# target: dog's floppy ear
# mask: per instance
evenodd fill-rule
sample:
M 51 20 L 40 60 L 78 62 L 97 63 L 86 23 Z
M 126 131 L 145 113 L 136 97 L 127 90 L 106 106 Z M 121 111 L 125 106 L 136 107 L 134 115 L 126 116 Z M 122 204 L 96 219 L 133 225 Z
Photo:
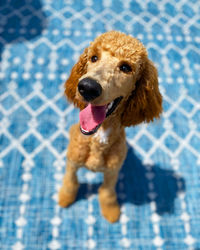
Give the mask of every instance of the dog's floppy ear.
M 136 83 L 136 87 L 129 97 L 125 104 L 125 108 L 122 115 L 122 125 L 129 126 L 136 125 L 143 122 L 148 122 L 153 121 L 154 118 L 159 118 L 162 111 L 162 97 L 159 91 L 158 84 L 158 76 L 157 71 L 155 67 L 151 61 L 148 58 L 143 68 L 142 74 L 140 78 Z
M 71 71 L 71 73 L 68 79 L 65 84 L 65 93 L 69 101 L 71 102 L 77 107 L 81 109 L 85 108 L 85 104 L 77 99 L 76 98 L 76 91 L 79 80 L 83 74 L 84 75 L 86 72 L 87 68 L 88 52 L 88 48 L 86 48 L 83 53 L 80 57 L 78 62 L 74 65 Z

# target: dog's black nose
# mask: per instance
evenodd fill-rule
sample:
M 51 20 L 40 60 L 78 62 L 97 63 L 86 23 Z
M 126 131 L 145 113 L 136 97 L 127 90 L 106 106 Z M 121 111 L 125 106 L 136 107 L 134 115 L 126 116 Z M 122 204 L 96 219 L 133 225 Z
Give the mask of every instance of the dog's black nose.
M 95 99 L 100 96 L 102 92 L 102 88 L 100 84 L 96 81 L 94 79 L 88 78 L 84 78 L 79 82 L 78 87 L 79 93 L 83 96 L 86 101 L 91 101 Z

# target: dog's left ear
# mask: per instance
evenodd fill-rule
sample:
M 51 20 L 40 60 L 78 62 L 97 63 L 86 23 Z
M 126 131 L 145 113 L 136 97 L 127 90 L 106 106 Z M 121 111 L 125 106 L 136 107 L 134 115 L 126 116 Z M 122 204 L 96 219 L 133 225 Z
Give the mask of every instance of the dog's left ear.
M 87 70 L 88 51 L 88 49 L 87 47 L 79 58 L 78 62 L 74 65 L 71 71 L 70 75 L 65 84 L 65 93 L 69 101 L 71 102 L 77 107 L 81 109 L 85 108 L 85 104 L 77 99 L 76 98 L 76 91 L 79 80 L 81 77 L 81 76 L 85 74 Z
M 158 76 L 157 71 L 155 67 L 151 61 L 148 58 L 143 69 L 142 74 L 140 78 L 136 83 L 136 87 L 131 94 L 125 104 L 125 108 L 122 115 L 122 125 L 129 126 L 136 125 L 143 122 L 148 122 L 153 121 L 154 118 L 159 118 L 162 111 L 162 97 L 159 90 L 158 85 Z

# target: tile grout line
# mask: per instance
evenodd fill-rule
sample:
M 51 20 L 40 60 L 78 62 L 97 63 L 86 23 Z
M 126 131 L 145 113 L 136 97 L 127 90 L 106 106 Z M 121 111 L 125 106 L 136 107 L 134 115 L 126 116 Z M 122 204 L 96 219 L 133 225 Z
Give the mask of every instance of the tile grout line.
M 52 198 L 56 204 L 55 203 L 54 212 L 54 217 L 50 222 L 52 225 L 52 239 L 50 243 L 48 244 L 49 248 L 53 250 L 57 249 L 61 249 L 61 244 L 58 239 L 59 233 L 59 227 L 62 221 L 63 220 L 59 217 L 60 215 L 60 208 L 58 204 L 58 193 L 61 186 L 61 185 L 62 184 L 57 182 L 62 181 L 63 177 L 62 172 L 62 166 L 65 166 L 65 162 L 62 160 L 62 156 L 59 156 L 55 162 L 54 161 L 54 166 L 56 171 L 54 173 L 54 178 L 56 183 L 55 186 L 55 193 Z M 55 77 L 55 73 L 57 70 L 57 66 L 56 62 L 58 58 L 58 55 L 56 50 L 52 50 L 49 56 L 50 59 L 48 67 L 50 71 L 49 77 L 52 81 Z M 62 116 L 61 114 L 60 120 L 58 124 L 58 134 L 62 131 L 64 130 L 63 124 L 63 112 L 61 112 Z
M 62 171 L 63 167 L 61 167 L 65 165 L 64 159 L 63 161 L 61 157 L 54 162 L 53 166 L 55 170 L 54 172 L 55 188 L 55 192 L 52 197 L 51 197 L 54 202 L 54 216 L 50 221 L 51 226 L 52 224 L 52 238 L 50 242 L 48 244 L 49 249 L 55 250 L 57 249 L 61 249 L 61 244 L 58 239 L 59 233 L 59 226 L 61 225 L 62 221 L 60 214 L 61 209 L 58 204 L 58 192 L 61 186 L 61 182 L 63 177 Z
M 86 224 L 88 225 L 88 229 L 87 233 L 88 237 L 87 241 L 85 242 L 85 246 L 89 249 L 95 249 L 96 245 L 96 241 L 93 239 L 94 231 L 94 224 L 96 223 L 96 219 L 93 215 L 94 209 L 92 204 L 95 197 L 95 195 L 91 194 L 92 190 L 92 184 L 88 183 L 87 186 L 88 192 L 86 196 L 88 199 L 87 198 L 88 206 L 88 216 L 85 220 Z M 96 176 L 92 173 L 86 173 L 86 180 L 87 178 L 89 182 L 90 177 L 94 178 Z
M 59 233 L 59 226 L 61 225 L 62 221 L 60 214 L 61 209 L 59 205 L 58 204 L 58 193 L 61 186 L 61 183 L 63 179 L 63 176 L 62 169 L 65 168 L 66 163 L 65 162 L 62 156 L 63 155 L 59 155 L 53 165 L 54 169 L 55 169 L 54 173 L 55 187 L 55 192 L 52 197 L 51 197 L 54 202 L 54 216 L 51 220 L 50 222 L 52 226 L 52 239 L 48 244 L 49 249 L 56 250 L 56 249 L 60 249 L 62 248 L 61 244 L 58 239 Z M 62 116 L 58 124 L 58 131 L 60 132 L 64 130 L 63 122 L 63 118 Z
M 158 214 L 157 211 L 157 207 L 155 199 L 156 199 L 157 195 L 157 194 L 155 191 L 154 183 L 153 182 L 155 175 L 152 170 L 153 170 L 153 164 L 152 160 L 147 159 L 143 162 L 145 163 L 144 165 L 146 169 L 145 177 L 147 178 L 148 182 L 148 189 L 149 191 L 147 195 L 150 200 L 151 220 L 153 227 L 153 231 L 155 236 L 153 240 L 152 238 L 152 243 L 153 243 L 157 250 L 159 250 L 163 249 L 164 239 L 161 237 L 160 232 L 160 223 L 159 223 L 161 218 Z
M 185 233 L 186 234 L 184 240 L 183 240 L 186 245 L 187 245 L 188 249 L 188 250 L 192 250 L 194 249 L 193 246 L 196 241 L 196 239 L 191 235 L 190 216 L 187 211 L 187 205 L 185 201 L 186 197 L 186 192 L 182 190 L 183 188 L 183 184 L 181 180 L 181 178 L 179 174 L 175 174 L 174 177 L 176 178 L 177 182 L 178 190 L 177 194 L 181 204 L 182 213 L 180 217 L 181 220 L 183 221 Z M 172 161 L 172 168 L 177 172 L 179 169 L 179 165 L 180 163 L 178 159 L 174 158 Z
M 122 239 L 120 241 L 120 245 L 123 246 L 124 249 L 130 249 L 132 243 L 130 239 L 127 238 L 127 224 L 129 220 L 129 218 L 126 214 L 126 204 L 122 205 L 120 209 L 121 209 L 121 213 L 120 218 L 121 229 Z M 119 190 L 120 188 L 119 199 L 120 197 L 123 201 L 126 197 L 126 195 L 124 191 L 124 182 L 123 184 L 124 175 L 125 174 L 121 173 L 119 175 Z
M 34 162 L 33 164 L 32 158 L 27 155 L 25 155 L 25 159 L 23 163 L 22 164 L 23 169 L 24 169 L 23 173 L 21 177 L 23 181 L 22 188 L 22 190 L 19 196 L 19 199 L 21 203 L 19 207 L 19 211 L 20 217 L 15 221 L 16 227 L 16 234 L 17 242 L 11 247 L 14 249 L 24 249 L 25 247 L 22 242 L 23 238 L 24 228 L 28 221 L 27 215 L 25 219 L 26 205 L 26 204 L 31 198 L 29 191 L 29 186 L 28 182 L 32 179 L 32 176 L 30 171 L 34 166 Z M 27 59 L 24 67 L 27 72 L 31 69 L 32 65 L 33 54 L 32 50 L 30 50 L 27 55 Z

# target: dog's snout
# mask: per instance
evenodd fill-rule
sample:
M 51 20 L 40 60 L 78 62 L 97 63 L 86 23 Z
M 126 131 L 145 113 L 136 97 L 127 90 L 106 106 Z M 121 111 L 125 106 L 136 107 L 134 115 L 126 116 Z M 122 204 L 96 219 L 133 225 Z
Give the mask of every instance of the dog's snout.
M 100 96 L 102 92 L 102 88 L 100 84 L 95 80 L 91 78 L 84 78 L 79 82 L 78 87 L 79 93 L 83 96 L 86 101 L 91 101 L 95 99 Z

